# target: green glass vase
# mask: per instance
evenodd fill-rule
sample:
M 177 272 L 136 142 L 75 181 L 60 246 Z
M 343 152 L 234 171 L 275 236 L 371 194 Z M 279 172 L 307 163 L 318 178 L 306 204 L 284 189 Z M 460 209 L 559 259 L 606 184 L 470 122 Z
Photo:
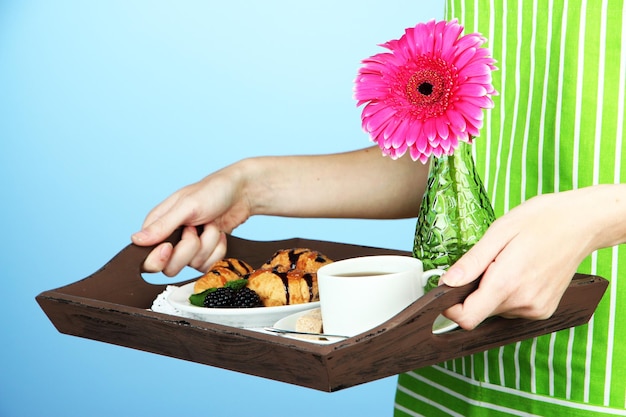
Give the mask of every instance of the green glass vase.
M 470 144 L 461 143 L 451 156 L 432 157 L 429 173 L 428 184 L 422 202 L 416 226 L 413 254 L 424 263 L 424 270 L 436 268 L 447 269 L 476 243 L 484 234 L 495 218 L 493 209 L 485 190 L 482 181 L 475 168 Z M 425 289 L 430 290 L 437 285 L 438 277 L 434 277 Z

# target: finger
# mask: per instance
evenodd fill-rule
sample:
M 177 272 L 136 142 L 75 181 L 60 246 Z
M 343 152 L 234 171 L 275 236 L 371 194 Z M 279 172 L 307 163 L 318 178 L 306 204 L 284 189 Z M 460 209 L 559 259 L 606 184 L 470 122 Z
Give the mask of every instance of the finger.
M 190 261 L 194 257 L 200 246 L 200 240 L 195 227 L 189 226 L 184 228 L 181 239 L 173 249 L 173 253 L 169 261 L 163 270 L 163 273 L 167 276 L 171 277 L 177 275 Z
M 502 225 L 502 222 L 496 221 L 492 225 L 481 239 L 446 271 L 442 276 L 440 282 L 453 287 L 463 286 L 477 279 L 489 266 L 506 246 L 514 236 L 512 229 Z
M 512 292 L 509 292 L 509 296 L 505 302 L 500 305 L 494 310 L 493 315 L 499 315 L 506 318 L 522 318 L 534 320 L 542 320 L 550 318 L 556 310 L 563 293 L 558 288 L 542 287 L 538 284 L 527 288 L 529 286 L 519 287 Z
M 144 272 L 154 273 L 159 272 L 163 270 L 167 264 L 173 252 L 173 246 L 170 242 L 166 242 L 160 245 L 159 245 L 152 250 L 145 260 L 142 268 Z
M 485 245 L 479 245 L 480 241 L 452 265 L 440 278 L 440 283 L 453 287 L 457 287 L 465 285 L 473 281 L 478 278 L 493 260 L 498 253 L 492 254 Z
M 219 259 L 218 254 L 214 254 L 217 246 L 220 239 L 221 233 L 218 229 L 215 224 L 212 223 L 204 226 L 204 230 L 200 236 L 200 246 L 194 257 L 193 257 L 189 263 L 190 266 L 200 271 L 205 272 Z
M 227 247 L 226 242 L 226 235 L 223 231 L 218 234 L 218 239 L 216 243 L 210 256 L 206 258 L 202 266 L 199 270 L 206 272 L 216 262 L 224 258 L 226 254 Z
M 491 310 L 486 304 L 479 304 L 477 309 L 472 309 L 472 304 L 469 299 L 469 295 L 467 300 L 462 304 L 457 304 L 444 311 L 443 315 L 449 319 L 457 323 L 462 328 L 466 330 L 472 330 L 487 318 L 492 315 Z
M 506 300 L 506 293 L 489 284 L 489 278 L 484 276 L 477 290 L 468 295 L 463 302 L 455 305 L 444 311 L 444 316 L 457 323 L 461 327 L 466 330 L 472 330 L 487 318 L 495 314 L 497 309 Z
M 511 261 L 509 251 L 505 250 L 485 269 L 477 289 L 468 295 L 462 303 L 456 305 L 445 311 L 444 315 L 454 321 L 466 330 L 470 330 L 476 327 L 487 318 L 491 316 L 496 315 L 508 307 L 506 306 L 512 293 L 518 291 L 520 280 L 512 276 Z

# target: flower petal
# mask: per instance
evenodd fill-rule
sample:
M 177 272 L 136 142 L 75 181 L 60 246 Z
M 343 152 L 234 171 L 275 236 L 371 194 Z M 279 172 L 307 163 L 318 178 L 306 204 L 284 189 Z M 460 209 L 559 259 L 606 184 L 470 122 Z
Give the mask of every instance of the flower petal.
M 445 21 L 441 21 L 436 23 L 434 32 L 432 33 L 433 38 L 433 51 L 440 55 L 443 48 L 443 35 L 449 23 Z
M 441 45 L 441 58 L 452 63 L 452 59 L 456 51 L 455 50 L 454 45 L 459 37 L 463 30 L 462 26 L 456 23 L 456 19 L 448 24 L 443 32 L 442 36 Z
M 462 68 L 458 73 L 461 76 L 468 77 L 480 76 L 490 74 L 491 70 L 489 66 L 480 62 L 475 63 L 471 63 Z
M 425 134 L 421 134 L 417 136 L 416 135 L 415 148 L 420 152 L 426 152 L 429 146 L 428 141 L 428 140 Z
M 428 119 L 430 120 L 426 120 L 423 124 L 423 131 L 428 141 L 432 141 L 436 138 L 437 134 L 436 122 L 432 119 Z
M 474 49 L 481 47 L 485 40 L 481 36 L 477 34 L 467 34 L 457 40 L 456 45 L 457 50 Z
M 486 96 L 470 96 L 462 97 L 459 101 L 458 106 L 464 106 L 471 105 L 474 107 L 478 107 L 482 109 L 493 108 L 493 101 L 489 96 L 485 95 Z
M 395 132 L 395 134 L 404 138 L 406 143 L 410 146 L 414 144 L 416 139 L 417 135 L 421 134 L 421 123 L 411 123 L 406 119 L 399 119 L 399 124 Z M 415 135 L 411 134 L 416 131 Z
M 449 133 L 448 123 L 446 123 L 442 117 L 436 119 L 436 125 L 438 137 L 439 137 L 444 140 L 448 139 Z
M 460 96 L 472 96 L 474 97 L 479 96 L 483 96 L 487 93 L 487 89 L 481 84 L 476 84 L 466 83 L 460 85 L 454 93 Z
M 458 130 L 463 131 L 466 127 L 466 123 L 464 118 L 459 112 L 454 109 L 449 109 L 446 111 L 446 115 L 449 121 L 451 126 Z
M 463 69 L 473 58 L 475 54 L 475 48 L 469 48 L 464 50 L 455 57 L 457 58 L 453 60 L 453 63 L 457 68 L 459 70 Z
M 399 147 L 393 149 L 397 150 L 395 152 L 398 157 L 399 157 L 405 154 L 408 148 L 408 146 L 407 144 L 403 142 Z

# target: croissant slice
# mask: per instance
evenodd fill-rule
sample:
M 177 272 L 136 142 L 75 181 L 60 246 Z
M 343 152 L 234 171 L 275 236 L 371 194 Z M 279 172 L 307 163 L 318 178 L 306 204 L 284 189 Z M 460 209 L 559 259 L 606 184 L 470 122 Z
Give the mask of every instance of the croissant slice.
M 328 263 L 332 262 L 327 256 L 317 251 L 305 248 L 295 248 L 291 249 L 286 249 L 278 251 L 260 268 L 265 269 L 276 269 L 279 271 L 283 272 L 291 270 L 301 270 L 310 273 L 315 273 L 322 266 Z
M 199 293 L 210 288 L 219 288 L 224 286 L 226 282 L 244 278 L 253 271 L 253 268 L 244 261 L 234 258 L 226 258 L 217 262 L 200 278 L 194 283 L 194 293 Z
M 258 294 L 264 306 L 280 306 L 307 303 L 319 300 L 319 293 L 316 274 L 297 270 L 282 272 L 275 269 L 258 269 L 249 275 L 247 286 Z

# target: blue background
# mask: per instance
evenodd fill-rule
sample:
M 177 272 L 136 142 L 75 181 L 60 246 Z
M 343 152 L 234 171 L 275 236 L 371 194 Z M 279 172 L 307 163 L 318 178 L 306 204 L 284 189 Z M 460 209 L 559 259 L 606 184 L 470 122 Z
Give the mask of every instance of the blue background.
M 375 45 L 400 36 L 405 28 L 443 15 L 443 0 L 420 2 L 414 0 L 293 2 L 289 1 L 170 2 L 160 1 L 0 1 L 0 157 L 3 301 L 0 305 L 2 333 L 0 416 L 169 416 L 173 415 L 286 416 L 379 416 L 392 414 L 395 376 L 330 394 L 58 333 L 35 302 L 37 293 L 79 280 L 98 269 L 127 244 L 149 210 L 175 190 L 243 157 L 272 154 L 305 154 L 343 151 L 368 146 L 352 93 L 352 83 L 361 59 L 383 50 Z M 410 250 L 414 220 L 386 221 L 301 219 L 257 217 L 235 230 L 236 236 L 267 241 L 297 236 Z M 189 269 L 181 274 L 181 279 L 198 275 Z M 177 282 L 162 276 L 151 276 L 155 281 Z

